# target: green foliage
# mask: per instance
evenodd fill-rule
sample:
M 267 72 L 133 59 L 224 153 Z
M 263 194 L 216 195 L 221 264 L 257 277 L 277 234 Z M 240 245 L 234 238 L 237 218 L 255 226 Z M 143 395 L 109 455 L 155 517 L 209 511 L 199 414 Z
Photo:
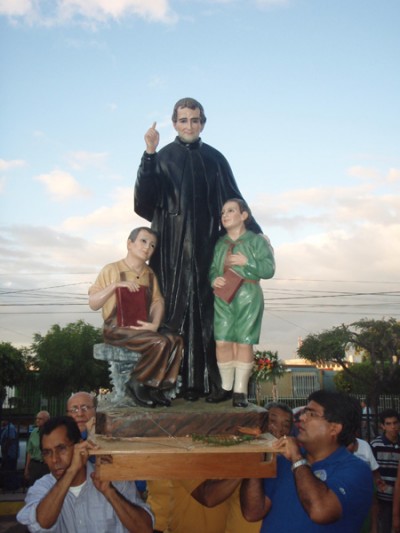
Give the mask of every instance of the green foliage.
M 338 372 L 334 378 L 334 382 L 337 389 L 350 393 L 363 395 L 366 391 L 365 384 L 373 382 L 374 376 L 374 369 L 370 362 L 366 361 L 361 363 L 352 365 L 351 369 L 352 373 L 344 371 Z
M 81 320 L 61 328 L 58 324 L 52 326 L 46 335 L 35 334 L 32 348 L 34 366 L 39 369 L 39 381 L 42 391 L 45 395 L 52 396 L 69 393 L 80 390 L 97 390 L 102 387 L 106 388 L 110 387 L 107 362 L 93 359 L 93 345 L 103 341 L 101 330 Z
M 342 366 L 345 365 L 346 349 L 350 341 L 350 333 L 344 325 L 340 327 L 336 327 L 331 330 L 324 331 L 318 334 L 311 334 L 306 337 L 297 351 L 299 356 L 311 362 L 318 364 L 338 364 Z
M 277 379 L 284 375 L 286 371 L 285 367 L 283 363 L 278 357 L 278 352 L 266 351 L 256 351 L 254 355 L 254 369 L 253 374 L 255 377 L 256 381 L 267 381 L 271 382 L 275 384 Z
M 393 318 L 377 320 L 365 319 L 347 325 L 343 325 L 321 333 L 307 336 L 302 345 L 298 350 L 299 356 L 316 363 L 323 364 L 340 364 L 344 370 L 335 380 L 336 386 L 354 393 L 366 394 L 370 397 L 377 399 L 379 394 L 397 392 L 400 387 L 400 369 L 399 365 L 400 353 L 400 323 Z M 353 348 L 356 354 L 360 355 L 363 363 L 351 364 L 346 360 L 346 352 L 349 348 Z
M 369 360 L 361 363 L 355 364 L 351 367 L 352 373 L 350 374 L 344 371 L 337 373 L 334 379 L 335 384 L 338 389 L 351 393 L 370 396 L 367 385 L 376 381 L 376 368 Z M 400 367 L 394 365 L 394 370 L 390 377 L 388 376 L 377 385 L 380 389 L 380 394 L 397 395 L 399 391 L 400 381 Z
M 5 397 L 5 388 L 8 386 L 14 386 L 20 384 L 24 379 L 26 372 L 23 350 L 18 349 L 8 342 L 0 342 L 0 366 L 1 370 L 0 375 L 0 406 L 3 402 Z

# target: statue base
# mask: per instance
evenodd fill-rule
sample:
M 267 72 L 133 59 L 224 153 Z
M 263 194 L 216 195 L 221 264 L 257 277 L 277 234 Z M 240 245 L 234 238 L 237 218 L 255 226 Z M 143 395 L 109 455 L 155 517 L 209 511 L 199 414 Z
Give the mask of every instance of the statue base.
M 163 407 L 151 409 L 126 405 L 122 402 L 117 406 L 111 404 L 107 406 L 100 404 L 97 411 L 96 424 L 96 433 L 102 435 L 121 438 L 132 437 L 164 437 L 169 436 L 182 437 L 193 434 L 208 435 L 233 435 L 238 434 L 238 426 L 254 428 L 259 428 L 264 432 L 266 427 L 266 410 L 251 403 L 247 408 L 233 408 L 231 401 L 222 402 L 218 404 L 210 404 L 201 399 L 196 402 L 189 402 L 180 398 L 173 401 L 171 407 Z

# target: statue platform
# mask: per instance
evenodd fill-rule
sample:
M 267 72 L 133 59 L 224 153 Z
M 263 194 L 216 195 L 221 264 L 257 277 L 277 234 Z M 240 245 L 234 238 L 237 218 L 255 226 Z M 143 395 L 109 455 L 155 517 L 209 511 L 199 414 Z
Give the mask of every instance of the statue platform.
M 123 401 L 117 404 L 102 402 L 97 409 L 96 424 L 96 433 L 111 437 L 150 437 L 171 436 L 182 437 L 193 434 L 210 435 L 233 435 L 238 433 L 237 426 L 259 428 L 264 431 L 266 424 L 266 410 L 251 403 L 247 408 L 234 408 L 230 400 L 216 404 L 210 404 L 201 399 L 195 402 L 188 402 L 181 398 L 173 400 L 171 407 L 147 408 L 127 405 L 130 400 L 126 399 L 126 405 Z
M 231 445 L 207 443 L 207 437 L 217 436 L 221 443 L 240 435 L 239 426 L 266 431 L 267 418 L 265 409 L 250 403 L 247 408 L 234 408 L 231 400 L 215 404 L 208 403 L 202 398 L 195 402 L 188 402 L 181 398 L 174 399 L 178 389 L 171 390 L 172 405 L 168 407 L 145 408 L 135 405 L 132 399 L 125 396 L 125 385 L 133 367 L 140 355 L 127 349 L 99 343 L 94 348 L 94 358 L 109 361 L 112 382 L 114 389 L 110 396 L 98 404 L 94 439 L 101 446 L 96 452 L 96 468 L 102 480 L 151 479 L 233 478 L 242 477 L 270 477 L 276 475 L 276 452 L 271 451 L 270 442 L 260 440 L 257 444 L 243 442 Z M 203 437 L 203 442 L 194 444 L 192 435 Z
M 164 407 L 149 409 L 138 407 L 107 405 L 100 404 L 97 411 L 95 440 L 100 447 L 96 452 L 96 468 L 102 480 L 151 479 L 213 479 L 247 477 L 272 477 L 276 475 L 276 450 L 272 450 L 270 441 L 259 439 L 249 442 L 243 442 L 227 445 L 240 434 L 238 427 L 257 428 L 265 432 L 266 420 L 266 409 L 251 404 L 245 409 L 233 407 L 230 400 L 219 404 L 210 404 L 201 399 L 196 402 L 188 402 L 182 399 L 173 400 L 171 407 Z M 201 436 L 202 440 L 192 439 L 192 435 Z M 208 442 L 207 437 L 218 436 L 218 439 L 212 439 Z M 108 456 L 108 460 L 102 461 L 102 456 Z

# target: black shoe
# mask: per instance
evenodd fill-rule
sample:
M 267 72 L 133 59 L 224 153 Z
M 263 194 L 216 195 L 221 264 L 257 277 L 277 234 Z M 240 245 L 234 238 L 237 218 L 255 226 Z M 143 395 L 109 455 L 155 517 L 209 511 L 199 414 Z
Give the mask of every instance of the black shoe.
M 171 404 L 171 400 L 165 396 L 163 392 L 159 389 L 155 388 L 149 388 L 149 395 L 152 400 L 157 404 L 162 406 L 169 407 Z
M 131 378 L 126 384 L 126 391 L 129 396 L 133 399 L 138 406 L 146 407 L 151 408 L 155 407 L 156 403 L 151 399 L 147 389 L 142 383 L 138 382 L 135 378 Z
M 185 400 L 193 402 L 198 400 L 200 395 L 199 394 L 195 389 L 188 389 L 183 393 L 183 397 Z
M 205 401 L 209 403 L 219 403 L 228 400 L 232 398 L 232 391 L 228 391 L 224 389 L 220 389 L 217 391 L 213 392 L 210 396 L 206 397 Z
M 240 407 L 244 408 L 248 406 L 247 395 L 244 393 L 233 393 L 233 407 Z

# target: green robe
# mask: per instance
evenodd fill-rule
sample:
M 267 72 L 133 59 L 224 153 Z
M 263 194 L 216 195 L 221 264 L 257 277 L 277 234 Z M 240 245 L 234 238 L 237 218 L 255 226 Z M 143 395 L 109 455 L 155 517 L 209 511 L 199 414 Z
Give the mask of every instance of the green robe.
M 226 235 L 220 238 L 215 247 L 213 259 L 209 274 L 210 283 L 213 284 L 215 278 L 223 275 L 225 256 L 231 245 L 235 244 L 232 253 L 241 252 L 248 260 L 246 266 L 235 266 L 231 268 L 246 279 L 241 286 L 230 304 L 217 297 L 214 298 L 214 335 L 216 341 L 225 341 L 246 344 L 258 344 L 264 307 L 264 299 L 262 290 L 258 281 L 262 279 L 268 279 L 274 276 L 275 266 L 273 249 L 268 240 L 262 235 L 256 234 L 251 231 L 247 231 L 235 242 Z M 245 282 L 252 279 L 254 282 Z

